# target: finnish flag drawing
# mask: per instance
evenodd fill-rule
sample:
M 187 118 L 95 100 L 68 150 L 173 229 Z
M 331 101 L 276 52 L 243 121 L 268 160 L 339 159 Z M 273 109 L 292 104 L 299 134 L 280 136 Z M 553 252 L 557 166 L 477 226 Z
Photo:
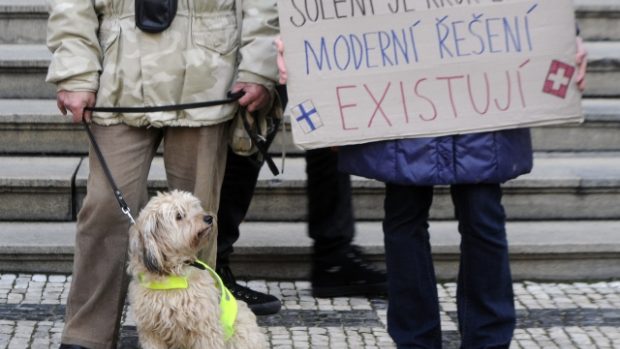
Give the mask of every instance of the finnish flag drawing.
M 302 103 L 296 106 L 291 109 L 292 119 L 296 121 L 304 133 L 308 134 L 322 127 L 323 123 L 321 118 L 316 108 L 311 100 L 307 100 Z

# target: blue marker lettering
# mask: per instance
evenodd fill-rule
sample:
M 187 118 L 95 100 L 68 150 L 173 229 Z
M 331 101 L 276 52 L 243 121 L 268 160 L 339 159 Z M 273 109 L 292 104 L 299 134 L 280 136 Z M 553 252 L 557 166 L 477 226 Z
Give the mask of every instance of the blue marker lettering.
M 369 44 L 368 40 L 368 36 L 372 34 L 376 36 L 376 32 L 368 32 L 370 33 L 365 33 L 361 36 L 363 36 L 364 45 L 365 49 L 366 63 L 367 68 L 374 68 L 379 66 L 377 65 L 372 65 L 370 60 L 370 56 L 369 52 L 374 50 L 377 48 L 375 47 L 371 47 Z
M 485 51 L 486 48 L 483 37 L 476 32 L 474 30 L 474 25 L 476 24 L 480 24 L 483 22 L 480 20 L 483 16 L 483 14 L 478 15 L 474 14 L 473 15 L 473 19 L 469 24 L 469 32 L 478 39 L 479 43 L 480 43 L 480 47 L 479 51 L 472 51 L 472 54 L 478 55 L 482 55 Z
M 342 71 L 346 70 L 349 66 L 351 62 L 352 58 L 351 49 L 349 44 L 345 36 L 339 35 L 334 42 L 333 50 L 334 58 L 334 62 L 337 68 Z M 338 45 L 341 41 L 344 45 L 344 50 L 347 59 L 344 65 L 340 64 L 339 56 L 339 52 L 342 52 L 342 50 L 338 50 Z
M 388 49 L 391 45 L 390 35 L 383 31 L 380 31 L 376 34 L 378 34 L 379 47 L 380 47 L 383 65 L 384 67 L 388 65 L 388 62 L 393 67 L 394 63 L 386 53 Z M 386 41 L 383 40 L 386 39 Z
M 325 63 L 331 72 L 332 69 L 326 45 L 325 39 L 326 38 L 322 37 L 320 47 L 320 58 L 316 53 L 314 49 L 308 40 L 304 40 L 306 60 L 306 67 L 307 75 L 310 75 L 310 57 L 309 53 L 311 53 L 314 58 L 314 61 L 319 71 L 322 71 Z
M 452 22 L 452 32 L 457 56 L 461 57 L 462 56 L 470 56 L 470 52 L 465 54 L 461 53 L 460 44 L 461 42 L 465 41 L 465 37 L 461 36 L 458 35 L 459 31 L 458 27 L 456 26 L 464 24 L 464 21 L 456 21 Z
M 440 56 L 443 60 L 444 56 L 444 52 L 451 57 L 455 57 L 446 45 L 446 40 L 448 39 L 450 32 L 450 28 L 443 22 L 449 17 L 446 16 L 442 18 L 436 18 L 436 28 L 439 44 Z M 441 29 L 442 27 L 446 31 L 442 33 Z
M 487 35 L 489 48 L 489 52 L 494 53 L 499 53 L 502 51 L 500 50 L 495 50 L 493 46 L 493 38 L 496 38 L 500 36 L 491 30 L 491 23 L 494 22 L 501 21 L 501 19 L 499 18 L 489 18 L 485 20 L 486 26 Z
M 355 70 L 359 70 L 361 68 L 364 58 L 364 51 L 363 44 L 360 38 L 354 34 L 350 34 L 349 37 Z

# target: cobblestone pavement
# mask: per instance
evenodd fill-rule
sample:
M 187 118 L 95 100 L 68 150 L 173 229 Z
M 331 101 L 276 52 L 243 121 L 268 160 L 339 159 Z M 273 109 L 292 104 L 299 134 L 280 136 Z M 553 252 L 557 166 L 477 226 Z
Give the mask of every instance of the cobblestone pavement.
M 515 283 L 516 302 L 519 315 L 518 327 L 511 349 L 543 348 L 547 349 L 594 348 L 620 348 L 620 282 L 580 283 L 525 283 Z M 349 348 L 353 349 L 394 348 L 385 327 L 386 309 L 386 299 L 350 298 L 318 299 L 311 297 L 308 282 L 277 282 L 251 281 L 247 284 L 254 289 L 266 291 L 283 299 L 284 303 L 283 309 L 279 314 L 260 318 L 259 322 L 269 336 L 272 348 Z M 63 325 L 63 317 L 70 277 L 62 275 L 25 275 L 4 274 L 0 276 L 0 349 L 58 348 Z M 454 283 L 438 284 L 442 313 L 442 328 L 444 332 L 444 348 L 458 348 L 458 335 L 456 321 L 455 293 L 456 287 Z M 138 348 L 135 325 L 129 315 L 124 318 L 120 348 L 125 349 Z

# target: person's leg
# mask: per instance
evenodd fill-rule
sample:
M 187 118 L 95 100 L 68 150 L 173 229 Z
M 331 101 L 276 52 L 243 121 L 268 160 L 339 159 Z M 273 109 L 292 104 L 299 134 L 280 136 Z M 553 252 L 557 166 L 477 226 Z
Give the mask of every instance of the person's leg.
M 221 186 L 223 181 L 227 152 L 227 141 L 226 137 L 227 123 L 223 123 L 212 126 L 195 128 L 177 127 L 169 127 L 164 130 L 164 160 L 169 188 L 191 192 L 200 200 L 204 209 L 215 216 L 218 210 Z M 201 253 L 199 257 L 210 266 L 215 267 L 217 245 L 218 223 L 216 221 L 207 246 Z
M 457 297 L 459 324 L 462 340 L 462 348 L 472 349 L 481 348 L 509 348 L 516 322 L 513 291 L 505 226 L 506 217 L 501 202 L 502 192 L 499 184 L 478 184 L 474 185 L 453 185 L 451 190 L 461 235 L 461 257 L 458 281 Z
M 87 193 L 78 216 L 76 241 L 72 282 L 68 299 L 62 343 L 77 345 L 92 349 L 115 349 L 128 280 L 126 273 L 126 257 L 127 253 L 129 220 L 121 211 L 99 161 L 91 149 L 89 160 L 90 173 L 87 184 Z M 91 125 L 93 132 L 117 184 L 135 217 L 148 199 L 146 183 L 151 161 L 155 153 L 160 137 L 159 130 L 138 128 L 121 125 L 107 127 Z
M 237 155 L 229 148 L 224 178 L 221 191 L 220 204 L 218 214 L 219 231 L 218 236 L 217 267 L 221 269 L 229 267 L 229 259 L 234 250 L 233 245 L 238 239 L 240 235 L 239 227 L 245 218 L 252 199 L 260 171 L 260 167 L 248 157 Z
M 237 155 L 229 149 L 218 214 L 219 229 L 218 238 L 217 264 L 216 271 L 236 298 L 247 303 L 251 310 L 258 315 L 265 315 L 277 313 L 281 307 L 280 300 L 271 295 L 256 291 L 238 284 L 230 267 L 229 260 L 230 256 L 233 252 L 233 244 L 238 240 L 240 233 L 239 227 L 246 215 L 252 199 L 260 170 L 255 161 L 248 157 Z
M 428 218 L 433 195 L 433 188 L 387 184 L 386 188 L 384 229 L 385 249 L 388 280 L 388 332 L 396 343 L 399 349 L 410 348 L 441 348 L 442 344 L 438 298 L 428 230 Z
M 313 248 L 313 261 L 311 278 L 313 295 L 319 297 L 331 297 L 362 294 L 380 294 L 385 293 L 386 285 L 386 277 L 384 273 L 375 269 L 369 264 L 365 262 L 359 248 L 351 244 L 355 233 L 350 176 L 337 170 L 338 153 L 328 148 L 307 151 L 305 155 L 306 161 L 308 209 L 308 232 L 314 243 Z
M 331 256 L 346 253 L 353 239 L 355 230 L 352 204 L 350 176 L 337 170 L 338 153 L 328 148 L 307 150 L 305 154 L 306 163 L 308 210 L 308 234 L 314 241 L 314 258 L 319 261 L 330 258 Z

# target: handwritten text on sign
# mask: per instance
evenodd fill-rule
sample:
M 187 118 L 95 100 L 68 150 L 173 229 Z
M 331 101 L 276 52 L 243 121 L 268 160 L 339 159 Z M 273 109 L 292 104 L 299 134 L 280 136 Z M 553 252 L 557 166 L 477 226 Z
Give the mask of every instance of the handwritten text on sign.
M 387 139 L 466 133 L 577 121 L 581 120 L 580 97 L 573 80 L 575 75 L 575 26 L 572 0 L 537 1 L 531 0 L 279 0 L 280 21 L 289 76 L 289 107 L 295 142 L 303 148 L 311 148 L 368 142 Z

